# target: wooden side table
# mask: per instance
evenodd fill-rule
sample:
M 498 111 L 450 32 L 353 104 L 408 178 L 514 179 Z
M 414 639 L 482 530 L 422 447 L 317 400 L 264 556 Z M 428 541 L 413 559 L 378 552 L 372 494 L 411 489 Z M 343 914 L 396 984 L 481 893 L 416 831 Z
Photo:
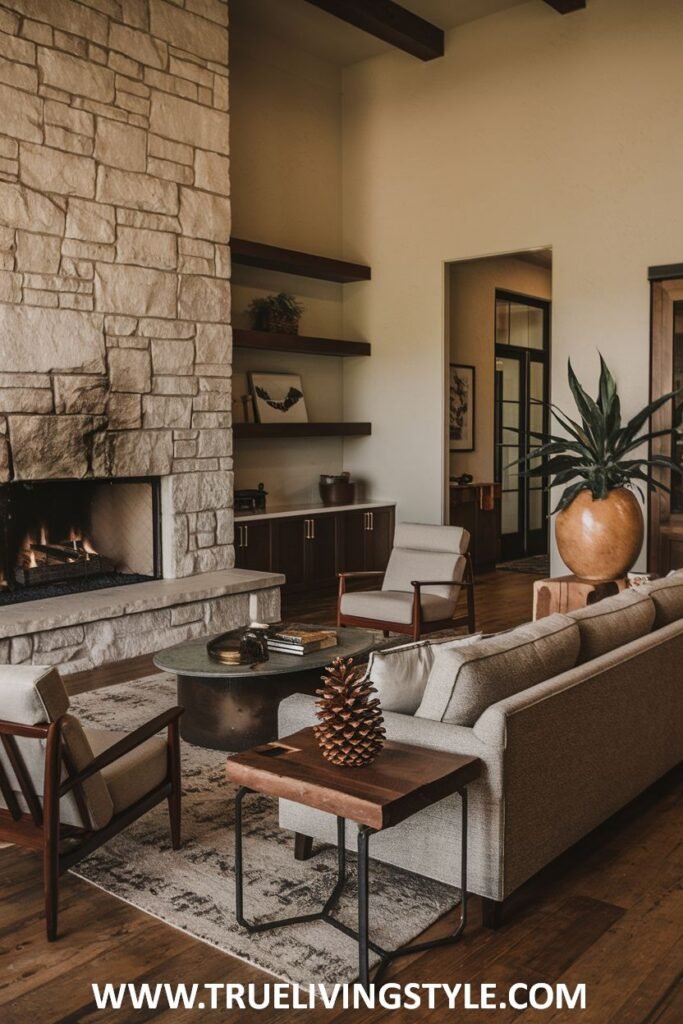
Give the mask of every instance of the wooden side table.
M 630 586 L 626 578 L 613 581 L 591 582 L 580 579 L 572 574 L 560 577 L 534 581 L 533 617 L 534 621 L 557 612 L 564 613 L 579 609 L 615 595 Z
M 236 914 L 238 922 L 251 933 L 313 921 L 322 920 L 359 942 L 359 980 L 365 988 L 369 983 L 369 949 L 381 957 L 375 980 L 391 960 L 398 957 L 454 943 L 461 937 L 467 922 L 467 785 L 481 775 L 480 759 L 389 741 L 374 764 L 363 768 L 344 768 L 333 766 L 322 758 L 312 728 L 307 728 L 293 735 L 233 756 L 227 760 L 227 778 L 240 787 L 235 798 L 235 860 Z M 369 839 L 374 833 L 394 826 L 418 811 L 455 793 L 461 797 L 461 907 L 459 924 L 452 934 L 443 938 L 387 951 L 371 941 L 368 934 L 369 878 Z M 338 857 L 337 881 L 323 908 L 317 912 L 252 925 L 244 917 L 243 902 L 242 803 L 245 795 L 253 792 L 286 799 L 335 815 L 337 819 Z M 334 918 L 332 913 L 344 886 L 346 871 L 345 825 L 347 819 L 358 823 L 358 931 L 354 931 Z

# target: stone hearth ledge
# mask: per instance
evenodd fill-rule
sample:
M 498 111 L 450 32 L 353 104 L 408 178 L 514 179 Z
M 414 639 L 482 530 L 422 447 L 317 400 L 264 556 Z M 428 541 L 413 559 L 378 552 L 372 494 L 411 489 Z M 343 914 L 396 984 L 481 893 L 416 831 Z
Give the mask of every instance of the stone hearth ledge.
M 0 640 L 17 636 L 39 633 L 100 620 L 118 618 L 143 612 L 279 587 L 285 583 L 283 574 L 233 569 L 199 574 L 193 577 L 169 580 L 159 580 L 27 602 L 3 607 L 0 611 Z

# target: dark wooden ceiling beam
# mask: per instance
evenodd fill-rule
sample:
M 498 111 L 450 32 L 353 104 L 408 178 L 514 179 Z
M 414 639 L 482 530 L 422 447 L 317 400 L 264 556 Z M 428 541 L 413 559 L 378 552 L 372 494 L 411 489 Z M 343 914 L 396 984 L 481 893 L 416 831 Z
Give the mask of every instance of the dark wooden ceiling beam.
M 546 3 L 559 13 L 564 15 L 570 13 L 586 8 L 587 4 L 587 0 L 544 0 Z
M 444 55 L 444 31 L 433 24 L 421 18 L 392 0 L 305 0 L 310 4 L 424 61 L 428 61 Z

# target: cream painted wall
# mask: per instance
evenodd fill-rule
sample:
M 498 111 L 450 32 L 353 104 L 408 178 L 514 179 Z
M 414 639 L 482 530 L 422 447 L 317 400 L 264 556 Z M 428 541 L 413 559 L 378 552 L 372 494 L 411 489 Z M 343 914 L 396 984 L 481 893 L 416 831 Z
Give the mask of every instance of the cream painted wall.
M 401 518 L 441 522 L 445 455 L 444 408 L 444 262 L 548 245 L 553 247 L 553 398 L 561 404 L 569 400 L 564 368 L 569 354 L 585 381 L 596 380 L 599 347 L 617 373 L 625 413 L 632 413 L 648 399 L 648 265 L 683 260 L 682 135 L 678 129 L 683 101 L 681 62 L 683 7 L 679 0 L 592 0 L 586 10 L 562 18 L 537 0 L 449 32 L 445 58 L 424 64 L 396 51 L 347 68 L 344 78 L 344 247 L 347 258 L 362 257 L 373 265 L 373 281 L 358 287 L 345 302 L 345 327 L 367 333 L 374 346 L 367 366 L 346 369 L 345 404 L 349 418 L 372 407 L 373 437 L 355 442 L 354 462 L 399 500 Z
M 341 251 L 341 70 L 261 32 L 255 33 L 240 22 L 241 0 L 231 6 L 231 168 L 234 236 L 337 257 Z M 343 442 L 337 438 L 292 441 L 272 440 L 235 442 L 235 487 L 253 487 L 262 480 L 269 492 L 269 506 L 318 502 L 318 474 L 343 470 Z M 233 322 L 236 327 L 251 327 L 246 310 L 253 297 L 279 291 L 293 292 L 306 308 L 299 328 L 302 334 L 340 336 L 342 325 L 342 286 L 236 266 L 233 270 Z M 241 396 L 247 393 L 246 375 L 248 370 L 292 371 L 301 374 L 310 420 L 335 420 L 343 417 L 343 377 L 340 359 L 259 352 L 252 353 L 234 349 L 233 409 L 236 422 L 243 420 Z
M 551 271 L 520 259 L 501 257 L 455 263 L 447 268 L 447 297 L 450 362 L 473 365 L 475 369 L 475 450 L 471 452 L 450 452 L 450 475 L 470 474 L 480 482 L 493 481 L 495 326 L 495 289 L 503 289 L 543 299 L 551 299 Z

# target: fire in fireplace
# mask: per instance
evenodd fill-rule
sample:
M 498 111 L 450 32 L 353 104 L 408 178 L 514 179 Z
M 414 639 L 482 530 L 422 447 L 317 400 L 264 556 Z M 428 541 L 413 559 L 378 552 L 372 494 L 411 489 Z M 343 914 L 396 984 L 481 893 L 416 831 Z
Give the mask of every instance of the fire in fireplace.
M 0 486 L 0 604 L 4 604 L 150 580 L 160 577 L 161 564 L 158 479 L 150 479 L 28 482 Z

